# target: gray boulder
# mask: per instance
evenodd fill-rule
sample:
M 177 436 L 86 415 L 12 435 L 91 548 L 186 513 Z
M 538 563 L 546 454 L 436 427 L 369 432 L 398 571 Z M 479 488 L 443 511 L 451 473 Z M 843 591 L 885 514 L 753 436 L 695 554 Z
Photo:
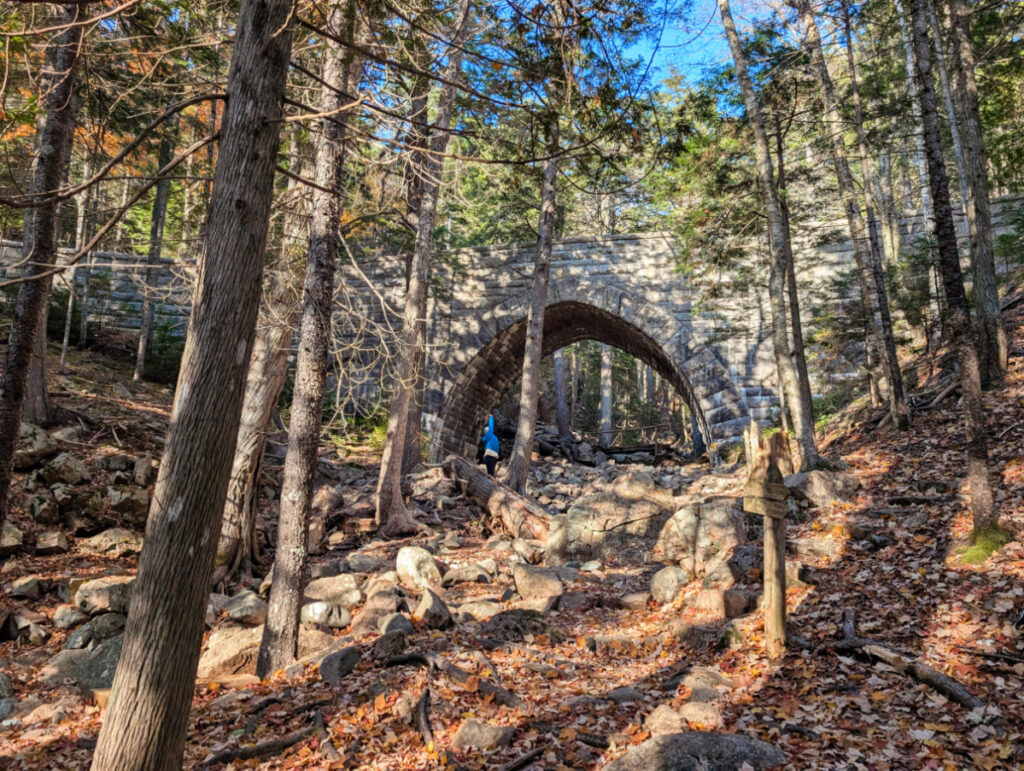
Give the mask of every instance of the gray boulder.
M 673 566 L 668 566 L 658 571 L 651 580 L 651 597 L 661 604 L 666 604 L 674 600 L 679 593 L 691 580 L 691 574 L 684 568 Z
M 475 748 L 483 750 L 489 750 L 509 743 L 516 732 L 515 727 L 503 726 L 492 726 L 475 719 L 469 719 L 464 722 L 457 731 L 452 741 L 452 745 L 456 750 L 463 751 L 469 748 Z
M 762 769 L 783 765 L 786 761 L 786 756 L 780 749 L 759 740 L 740 735 L 710 732 L 688 731 L 656 736 L 634 747 L 605 767 L 607 771 L 702 771 L 709 769 L 734 770 L 746 765 L 755 769 Z
M 255 593 L 249 590 L 245 590 L 232 597 L 225 606 L 229 619 L 246 626 L 258 626 L 266 622 L 268 610 L 268 604 Z
M 135 579 L 133 576 L 109 576 L 83 582 L 74 595 L 74 604 L 81 610 L 92 615 L 108 612 L 127 613 L 133 584 Z
M 88 620 L 89 616 L 77 608 L 71 605 L 60 605 L 54 613 L 52 619 L 54 626 L 61 629 L 65 629 L 74 627 Z
M 415 633 L 415 629 L 412 623 L 404 614 L 398 613 L 392 613 L 380 618 L 378 622 L 378 628 L 381 634 L 384 635 L 394 632 L 400 632 L 408 636 Z
M 450 610 L 443 600 L 433 592 L 428 589 L 424 593 L 418 606 L 413 615 L 414 619 L 421 623 L 429 629 L 445 629 L 453 625 L 453 620 Z
M 561 596 L 564 592 L 564 586 L 556 573 L 552 570 L 524 564 L 516 564 L 513 568 L 513 577 L 517 593 L 524 599 L 529 600 Z
M 42 477 L 47 484 L 52 484 L 60 482 L 70 485 L 76 485 L 90 478 L 84 462 L 64 451 L 52 459 L 42 468 Z
M 41 681 L 48 685 L 58 685 L 69 679 L 74 681 L 80 686 L 87 689 L 103 689 L 111 687 L 118 660 L 121 653 L 123 634 L 103 642 L 93 649 L 73 650 L 66 650 L 59 653 L 46 664 L 39 673 Z
M 7 556 L 17 553 L 23 548 L 24 540 L 24 535 L 21 530 L 8 521 L 4 521 L 0 535 L 0 557 Z
M 40 556 L 47 556 L 66 553 L 69 549 L 68 539 L 62 531 L 46 531 L 39 534 L 36 544 L 36 554 Z
M 434 557 L 423 548 L 412 546 L 405 546 L 400 549 L 397 555 L 395 569 L 402 584 L 410 588 L 420 590 L 441 584 L 442 577 Z
M 354 574 L 341 574 L 316 579 L 309 582 L 305 590 L 305 596 L 310 600 L 317 600 L 332 603 L 342 604 L 346 607 L 351 607 L 361 601 L 362 597 L 359 587 L 359 580 Z M 353 603 L 352 600 L 355 596 L 359 596 Z
M 491 579 L 491 574 L 478 564 L 474 564 L 464 567 L 450 569 L 443 577 L 442 582 L 442 586 L 447 588 L 459 583 L 490 583 Z
M 654 553 L 657 557 L 678 565 L 697 578 L 708 576 L 723 567 L 745 540 L 745 527 L 739 500 L 731 497 L 715 497 L 700 503 L 692 503 L 677 510 L 665 523 L 658 537 Z M 723 578 L 728 582 L 729 572 L 723 571 Z
M 14 469 L 18 471 L 25 471 L 58 453 L 60 449 L 59 443 L 43 429 L 37 426 L 24 422 L 20 425 L 18 441 L 14 455 Z
M 857 475 L 847 472 L 815 470 L 807 472 L 800 472 L 786 477 L 784 481 L 785 486 L 794 497 L 808 501 L 817 508 L 825 508 L 836 502 L 846 502 L 854 498 L 861 486 Z
M 313 601 L 302 606 L 300 617 L 301 623 L 308 623 L 317 624 L 334 629 L 342 629 L 348 627 L 351 622 L 351 615 L 349 610 L 340 604 L 330 603 L 322 601 Z
M 85 552 L 93 555 L 114 558 L 136 555 L 141 552 L 143 541 L 141 536 L 129 530 L 122 528 L 111 528 L 79 542 L 79 547 Z
M 458 613 L 463 614 L 481 622 L 486 621 L 502 611 L 502 606 L 497 602 L 485 600 L 480 600 L 461 604 L 458 608 Z
M 321 680 L 335 687 L 341 685 L 342 680 L 352 672 L 358 663 L 361 657 L 357 648 L 350 646 L 338 651 L 330 653 L 320 660 L 318 668 Z

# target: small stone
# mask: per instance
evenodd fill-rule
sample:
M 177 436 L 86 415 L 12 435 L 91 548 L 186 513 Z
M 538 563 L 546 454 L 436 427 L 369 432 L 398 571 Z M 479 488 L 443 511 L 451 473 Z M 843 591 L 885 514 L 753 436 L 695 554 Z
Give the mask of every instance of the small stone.
M 433 586 L 441 585 L 442 577 L 434 557 L 423 548 L 412 546 L 405 546 L 399 550 L 396 560 L 396 571 L 402 584 L 410 588 L 420 590 Z
M 502 608 L 498 602 L 484 600 L 465 603 L 459 606 L 457 610 L 459 614 L 464 614 L 480 622 L 487 621 L 488 619 L 501 612 Z
M 707 731 L 686 731 L 655 736 L 642 743 L 633 747 L 605 767 L 604 771 L 675 771 L 679 769 L 764 769 L 783 766 L 786 762 L 786 755 L 778 748 L 759 740 L 738 734 L 723 734 Z
M 301 623 L 308 623 L 317 624 L 334 629 L 342 629 L 348 627 L 351 622 L 351 614 L 348 609 L 339 604 L 320 601 L 313 601 L 303 605 L 300 614 Z
M 320 660 L 318 667 L 321 680 L 335 687 L 339 686 L 344 678 L 352 672 L 360 660 L 361 656 L 357 647 L 350 646 L 329 654 Z
M 92 615 L 107 612 L 127 613 L 133 584 L 135 578 L 131 576 L 110 576 L 83 582 L 74 595 L 74 603 L 81 610 Z
M 53 614 L 52 621 L 55 627 L 62 629 L 72 628 L 81 624 L 89 619 L 88 615 L 72 605 L 60 605 Z
M 565 591 L 562 582 L 553 570 L 522 564 L 516 564 L 513 569 L 513 579 L 515 583 L 516 590 L 523 599 L 529 599 L 544 598 L 560 596 Z
M 442 580 L 442 586 L 447 588 L 459 583 L 490 583 L 491 579 L 491 574 L 478 564 L 474 564 L 465 567 L 449 570 L 444 576 Z
M 642 701 L 643 695 L 635 689 L 628 686 L 623 686 L 612 690 L 607 695 L 608 699 L 618 704 L 632 703 Z
M 597 560 L 591 560 L 582 564 L 580 568 L 581 572 L 595 572 L 601 569 L 601 562 Z
M 19 428 L 19 435 L 13 461 L 14 470 L 24 471 L 29 469 L 46 459 L 58 453 L 60 449 L 59 443 L 43 429 L 37 426 L 22 422 Z
M 33 520 L 38 523 L 47 524 L 56 524 L 60 520 L 58 508 L 53 497 L 47 494 L 37 494 L 30 499 L 28 508 Z
M 7 556 L 17 553 L 22 549 L 24 541 L 24 535 L 21 530 L 8 521 L 4 521 L 0 535 L 0 557 Z
M 715 729 L 720 728 L 725 724 L 720 710 L 713 703 L 691 701 L 679 707 L 679 715 L 693 727 L 705 729 Z
M 38 599 L 45 591 L 45 585 L 43 581 L 36 576 L 25 576 L 14 581 L 11 586 L 8 592 L 9 596 L 30 599 Z
M 445 629 L 453 625 L 453 620 L 450 610 L 440 597 L 428 589 L 423 596 L 413 615 L 415 620 L 430 629 Z
M 221 612 L 227 605 L 231 598 L 223 594 L 212 592 L 208 597 L 207 607 L 205 617 L 205 624 L 210 627 L 214 626 L 218 617 Z
M 258 626 L 266 622 L 268 610 L 268 604 L 251 590 L 245 590 L 232 597 L 226 605 L 225 609 L 230 619 L 246 626 Z
M 356 573 L 370 573 L 376 570 L 384 562 L 379 558 L 371 555 L 355 552 L 348 556 L 348 562 L 351 570 Z
M 515 538 L 511 544 L 511 550 L 520 556 L 530 564 L 538 564 L 542 559 L 544 555 L 544 550 L 532 543 L 522 538 Z
M 307 584 L 304 594 L 308 599 L 340 604 L 350 608 L 362 601 L 362 595 L 359 589 L 359 580 L 354 574 L 340 574 L 333 576 L 314 579 Z M 359 598 L 352 602 L 353 597 Z
M 648 716 L 644 723 L 645 728 L 654 736 L 677 733 L 687 730 L 688 725 L 678 712 L 666 704 L 661 704 Z
M 400 632 L 391 632 L 383 635 L 374 643 L 372 650 L 373 659 L 384 660 L 401 653 L 406 649 L 406 635 Z
M 88 554 L 113 558 L 118 558 L 141 554 L 143 538 L 132 531 L 122 528 L 111 528 L 79 542 L 79 548 Z
M 378 628 L 381 634 L 384 635 L 394 632 L 399 632 L 406 635 L 411 635 L 415 633 L 415 629 L 411 621 L 404 615 L 400 613 L 392 613 L 380 618 L 378 622 Z
M 145 489 L 108 486 L 104 500 L 107 507 L 112 511 L 132 517 L 140 518 L 145 516 L 149 509 L 149 494 Z
M 148 456 L 144 456 L 135 460 L 133 467 L 133 480 L 135 484 L 140 487 L 144 487 L 148 486 L 152 478 L 153 466 L 153 460 Z
M 47 484 L 52 484 L 60 482 L 70 485 L 76 485 L 84 481 L 88 481 L 90 477 L 83 462 L 79 459 L 72 456 L 66 452 L 62 452 L 46 464 L 42 470 L 42 477 Z
M 36 549 L 36 554 L 40 556 L 46 556 L 66 553 L 69 549 L 67 538 L 62 531 L 44 531 L 37 536 Z
M 474 719 L 469 719 L 462 724 L 453 738 L 452 745 L 455 749 L 462 751 L 472 747 L 483 750 L 488 750 L 508 744 L 512 739 L 516 731 L 515 727 L 489 725 Z
M 348 568 L 347 562 L 342 559 L 335 559 L 310 567 L 310 579 L 314 580 L 327 577 L 333 577 L 347 572 Z
M 95 617 L 87 624 L 92 627 L 93 633 L 93 643 L 100 642 L 121 633 L 124 630 L 126 619 L 125 615 L 118 613 L 107 613 Z
M 496 560 L 492 557 L 488 557 L 478 563 L 480 567 L 484 569 L 489 575 L 493 577 L 497 575 L 498 567 Z
M 654 599 L 661 604 L 666 604 L 674 600 L 679 593 L 691 582 L 691 574 L 681 567 L 669 566 L 658 571 L 652 579 L 650 592 Z
M 0 699 L 11 699 L 14 695 L 14 691 L 13 682 L 10 676 L 6 673 L 0 672 Z
M 644 591 L 624 594 L 620 599 L 620 604 L 622 608 L 629 610 L 641 610 L 646 609 L 648 602 L 651 598 L 650 592 Z
M 40 645 L 49 638 L 50 634 L 45 628 L 36 623 L 29 624 L 28 639 L 31 645 Z

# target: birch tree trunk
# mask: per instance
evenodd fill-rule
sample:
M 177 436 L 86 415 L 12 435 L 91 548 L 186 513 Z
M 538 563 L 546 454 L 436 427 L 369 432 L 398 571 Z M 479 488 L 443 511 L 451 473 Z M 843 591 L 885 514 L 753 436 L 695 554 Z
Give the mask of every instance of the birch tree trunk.
M 419 453 L 419 424 L 409 427 L 411 407 L 416 400 L 422 401 L 422 368 L 425 357 L 426 331 L 426 294 L 443 170 L 444 154 L 447 149 L 455 96 L 455 85 L 462 67 L 462 48 L 469 31 L 470 1 L 461 0 L 443 85 L 439 97 L 437 117 L 429 139 L 429 153 L 424 153 L 423 176 L 419 191 L 416 237 L 410 269 L 399 346 L 399 356 L 376 495 L 376 522 L 386 535 L 395 535 L 418 531 L 422 526 L 405 506 L 401 486 L 406 446 L 414 427 L 417 457 Z
M 786 257 L 785 232 L 778 199 L 770 150 L 761 110 L 747 68 L 746 59 L 736 30 L 728 0 L 718 0 L 718 5 L 736 68 L 736 76 L 740 86 L 753 132 L 759 180 L 764 197 L 768 224 L 770 251 L 769 298 L 772 314 L 772 338 L 775 357 L 782 389 L 791 409 L 798 448 L 800 471 L 815 467 L 818 458 L 811 407 L 801 398 L 799 380 L 791 357 L 785 301 L 786 283 Z
M 74 85 L 79 63 L 82 29 L 79 19 L 84 13 L 84 5 L 69 4 L 62 7 L 56 21 L 64 28 L 54 39 L 47 52 L 47 69 L 43 83 L 43 97 L 45 108 L 38 125 L 38 139 L 29 192 L 37 200 L 25 212 L 22 256 L 26 263 L 23 274 L 28 280 L 20 284 L 14 311 L 0 383 L 0 529 L 6 519 L 13 471 L 13 459 L 27 397 L 30 366 L 40 340 L 45 344 L 45 323 L 53 277 L 44 274 L 55 264 L 57 252 L 56 237 L 58 202 L 46 196 L 49 191 L 58 190 L 65 175 L 73 133 L 77 101 L 74 96 Z
M 946 296 L 949 324 L 959 365 L 965 423 L 968 479 L 971 487 L 971 507 L 975 534 L 995 525 L 994 501 L 988 471 L 987 438 L 979 361 L 960 264 L 934 89 L 930 46 L 928 36 L 927 0 L 910 0 L 916 61 L 916 76 L 921 97 L 922 117 L 931 190 L 935 204 L 936 224 L 943 283 Z
M 976 62 L 970 34 L 970 20 L 963 0 L 946 0 L 954 38 L 954 57 L 955 89 L 959 104 L 959 120 L 964 141 L 964 160 L 967 183 L 966 212 L 970 236 L 970 257 L 972 266 L 973 292 L 978 323 L 978 347 L 983 385 L 1002 379 L 1008 366 L 1009 346 L 1007 334 L 1002 318 L 996 276 L 988 173 L 975 72 Z
M 531 292 L 531 304 L 528 312 L 517 433 L 507 468 L 505 482 L 514 492 L 523 493 L 531 464 L 540 386 L 544 321 L 551 261 L 556 203 L 557 154 L 559 147 L 558 115 L 548 115 L 547 133 L 548 158 L 544 162 L 537 250 Z
M 150 239 L 142 290 L 142 303 L 139 334 L 133 380 L 140 381 L 143 376 L 147 351 L 153 320 L 153 296 L 155 289 L 156 267 L 160 260 L 163 243 L 163 234 L 170 189 L 170 178 L 166 177 L 157 182 L 151 216 Z M 167 129 L 170 133 L 162 139 L 158 153 L 158 169 L 163 169 L 171 160 L 174 144 L 172 135 L 178 125 L 176 119 L 168 123 Z
M 329 117 L 321 120 L 314 165 L 316 186 L 313 191 L 308 258 L 303 295 L 287 451 L 282 483 L 277 540 L 268 612 L 257 663 L 257 673 L 262 678 L 294 662 L 297 656 L 299 617 L 306 576 L 307 546 L 310 509 L 322 427 L 323 403 L 331 335 L 331 317 L 336 262 L 340 244 L 338 233 L 346 126 L 337 117 L 344 109 L 349 91 L 348 74 L 352 56 L 337 39 L 351 39 L 355 11 L 354 4 L 337 2 L 329 9 L 325 25 L 331 36 L 325 39 L 321 76 L 320 111 Z
M 91 766 L 101 771 L 169 771 L 180 768 L 200 649 L 216 543 L 236 438 L 258 306 L 282 114 L 282 103 L 291 47 L 292 3 L 288 0 L 242 0 L 237 24 L 204 252 L 200 267 L 171 420 L 133 590 L 124 639 L 107 712 Z

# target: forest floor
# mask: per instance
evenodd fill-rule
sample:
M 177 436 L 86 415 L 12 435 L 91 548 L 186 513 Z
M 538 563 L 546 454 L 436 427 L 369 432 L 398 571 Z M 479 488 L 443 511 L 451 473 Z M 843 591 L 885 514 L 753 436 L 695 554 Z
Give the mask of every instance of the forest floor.
M 386 769 L 463 768 L 596 769 L 650 737 L 648 717 L 662 703 L 681 709 L 702 688 L 705 697 L 683 713 L 691 729 L 746 734 L 781 748 L 790 768 L 919 769 L 1024 767 L 1024 623 L 1024 543 L 1015 540 L 978 564 L 964 564 L 958 550 L 972 526 L 965 498 L 962 424 L 953 397 L 917 415 L 910 432 L 867 429 L 852 410 L 836 421 L 822 444 L 828 458 L 845 461 L 863 484 L 857 495 L 789 525 L 789 538 L 814 548 L 798 555 L 813 570 L 814 582 L 788 588 L 789 630 L 799 640 L 779 663 L 764 656 L 760 611 L 729 621 L 705 616 L 690 602 L 701 589 L 697 581 L 670 603 L 622 607 L 621 596 L 646 591 L 659 564 L 636 564 L 608 556 L 593 570 L 561 573 L 574 601 L 544 613 L 546 626 L 507 644 L 488 639 L 480 624 L 462 617 L 447 631 L 415 626 L 405 651 L 434 654 L 471 674 L 464 682 L 414 666 L 385 666 L 371 652 L 377 634 L 332 633 L 361 652 L 359 663 L 337 688 L 324 683 L 314 662 L 260 682 L 247 676 L 197 682 L 185 759 L 185 767 L 225 767 L 212 761 L 219 752 L 252 745 L 271 750 L 262 757 L 236 761 L 229 767 Z M 0 669 L 11 675 L 16 703 L 0 725 L 0 769 L 87 768 L 103 714 L 95 696 L 68 682 L 41 682 L 44 664 L 64 647 L 73 630 L 48 627 L 71 579 L 134 572 L 135 556 L 109 558 L 87 553 L 68 531 L 69 552 L 40 558 L 27 549 L 10 557 L 1 570 L 4 610 L 30 612 L 49 633 L 44 641 L 19 638 L 0 643 Z M 62 448 L 86 461 L 96 491 L 119 482 L 106 459 L 118 454 L 157 457 L 169 416 L 170 389 L 130 383 L 129 368 L 84 357 L 54 383 L 56 402 L 80 428 L 62 435 Z M 485 516 L 466 500 L 438 501 L 437 537 L 385 542 L 360 533 L 336 542 L 338 548 L 314 559 L 319 565 L 357 549 L 387 569 L 402 545 L 431 545 L 445 565 L 455 567 L 496 560 L 494 582 L 461 584 L 447 590 L 444 601 L 455 605 L 486 597 L 498 602 L 518 558 L 503 539 L 489 538 Z M 1024 516 L 1024 308 L 1012 311 L 1013 355 L 1007 380 L 986 395 L 992 471 L 1004 520 L 1019 527 Z M 859 633 L 914 656 L 966 686 L 988 706 L 969 711 L 894 668 L 835 651 L 845 609 L 856 610 Z M 697 465 L 651 472 L 683 480 L 683 496 L 739 495 L 746 475 L 741 467 L 713 475 Z M 513 729 L 504 743 L 485 751 L 454 748 L 455 731 L 469 718 Z M 358 459 L 327 457 L 343 466 L 349 512 L 365 504 L 376 474 L 363 453 Z M 429 683 L 432 747 L 404 718 Z M 22 476 L 12 522 L 27 533 L 52 528 L 33 521 Z M 583 491 L 627 471 L 599 474 L 548 465 L 545 473 L 580 473 Z M 10 586 L 29 575 L 45 581 L 38 597 L 11 597 Z M 145 510 L 111 513 L 112 523 L 142 532 Z M 517 706 L 502 706 L 486 683 L 499 684 L 523 701 Z M 293 740 L 285 749 L 262 744 L 284 736 Z M 708 634 L 679 635 L 680 622 Z M 324 730 L 309 731 L 321 717 Z

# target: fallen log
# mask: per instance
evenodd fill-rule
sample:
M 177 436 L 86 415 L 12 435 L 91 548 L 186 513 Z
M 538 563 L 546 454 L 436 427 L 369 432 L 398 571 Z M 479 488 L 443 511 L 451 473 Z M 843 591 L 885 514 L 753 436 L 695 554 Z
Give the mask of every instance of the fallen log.
M 968 691 L 964 685 L 911 656 L 900 653 L 875 640 L 859 638 L 856 633 L 856 614 L 851 608 L 844 612 L 842 628 L 845 638 L 833 645 L 836 652 L 852 652 L 863 656 L 871 660 L 879 660 L 890 666 L 901 674 L 907 675 L 928 686 L 954 702 L 968 709 L 986 708 L 986 702 Z
M 457 481 L 467 496 L 481 505 L 515 537 L 524 537 L 547 540 L 551 517 L 543 508 L 493 479 L 461 457 L 450 456 L 443 465 L 449 477 Z

